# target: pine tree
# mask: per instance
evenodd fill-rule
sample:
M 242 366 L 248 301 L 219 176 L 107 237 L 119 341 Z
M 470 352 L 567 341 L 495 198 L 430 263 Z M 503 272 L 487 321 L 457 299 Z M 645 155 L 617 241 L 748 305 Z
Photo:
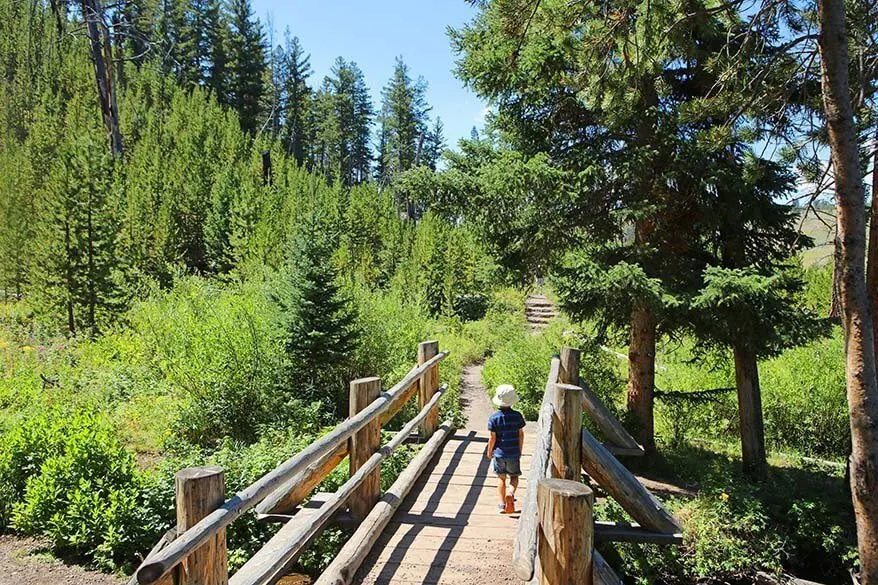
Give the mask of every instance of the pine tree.
M 291 372 L 289 378 L 300 386 L 292 388 L 295 395 L 311 401 L 322 401 L 326 407 L 344 403 L 346 382 L 352 361 L 352 355 L 358 339 L 357 316 L 350 298 L 342 291 L 337 273 L 331 262 L 333 247 L 329 227 L 313 214 L 304 219 L 298 232 L 292 241 L 289 261 L 285 273 L 291 284 L 278 298 L 288 314 L 286 348 Z
M 228 77 L 229 73 L 229 39 L 231 35 L 222 6 L 222 0 L 206 0 L 203 18 L 204 28 L 202 32 L 203 40 L 206 50 L 206 61 L 203 65 L 203 84 L 218 103 L 225 105 L 231 104 L 229 93 L 230 89 Z
M 311 74 L 310 56 L 305 53 L 299 42 L 298 37 L 291 37 L 287 28 L 284 55 L 284 77 L 282 87 L 283 111 L 283 121 L 282 140 L 287 152 L 296 160 L 297 164 L 302 165 L 308 150 L 308 142 L 310 130 L 308 122 L 311 109 L 312 93 L 307 81 Z
M 116 304 L 116 289 L 112 276 L 115 265 L 114 244 L 116 229 L 109 203 L 113 162 L 111 155 L 101 143 L 94 140 L 91 132 L 73 132 L 60 148 L 59 163 L 53 169 L 39 205 L 39 221 L 37 227 L 37 247 L 32 279 L 35 284 L 35 300 L 37 307 L 51 315 L 63 315 L 67 331 L 71 335 L 81 334 L 94 335 Z
M 397 174 L 407 171 L 417 164 L 419 156 L 423 156 L 424 147 L 428 142 L 428 116 L 429 108 L 425 98 L 426 85 L 422 78 L 413 83 L 408 69 L 401 57 L 397 57 L 393 76 L 382 91 L 382 108 L 380 117 L 385 139 L 382 164 L 385 174 L 378 179 L 384 183 L 390 183 Z
M 265 90 L 264 77 L 266 69 L 265 42 L 260 21 L 254 17 L 250 0 L 231 0 L 229 18 L 231 26 L 228 51 L 230 66 L 229 100 L 239 115 L 242 129 L 246 132 L 255 133 L 263 123 L 261 106 Z
M 198 60 L 198 40 L 200 36 L 189 0 L 161 0 L 161 10 L 158 25 L 158 35 L 162 42 L 161 58 L 166 71 L 174 75 L 178 83 L 187 86 L 195 86 L 200 80 L 200 70 Z
M 437 164 L 442 155 L 442 153 L 446 147 L 444 135 L 444 126 L 440 117 L 437 117 L 432 128 L 428 133 L 425 140 L 421 164 L 435 171 L 437 167 Z
M 373 110 L 370 96 L 362 73 L 355 63 L 348 63 L 339 56 L 333 66 L 330 76 L 326 77 L 315 101 L 315 129 L 314 164 L 330 181 L 337 177 L 346 187 L 358 184 L 369 179 L 371 172 L 372 155 L 370 145 L 370 135 Z
M 518 152 L 492 154 L 487 162 L 493 174 L 479 173 L 487 182 L 466 205 L 495 210 L 482 219 L 509 260 L 538 274 L 559 264 L 558 241 L 568 241 L 568 289 L 560 291 L 568 308 L 579 318 L 593 318 L 629 342 L 628 408 L 640 422 L 640 438 L 645 447 L 653 446 L 653 400 L 656 344 L 660 333 L 679 329 L 686 322 L 680 309 L 702 280 L 701 242 L 696 227 L 707 188 L 692 171 L 691 159 L 681 156 L 695 132 L 742 132 L 747 119 L 733 113 L 750 114 L 747 98 L 735 88 L 719 82 L 718 75 L 728 76 L 728 54 L 740 55 L 746 68 L 770 42 L 729 47 L 729 40 L 745 27 L 736 13 L 709 12 L 692 19 L 684 7 L 668 0 L 645 5 L 613 1 L 591 11 L 579 3 L 551 2 L 534 8 L 514 1 L 485 4 L 475 22 L 452 34 L 452 41 L 463 55 L 457 73 L 479 93 L 497 104 L 490 124 L 503 135 L 503 144 Z M 703 142 L 705 155 L 722 147 Z M 521 24 L 526 13 L 532 26 Z M 471 151 L 482 152 L 476 143 Z

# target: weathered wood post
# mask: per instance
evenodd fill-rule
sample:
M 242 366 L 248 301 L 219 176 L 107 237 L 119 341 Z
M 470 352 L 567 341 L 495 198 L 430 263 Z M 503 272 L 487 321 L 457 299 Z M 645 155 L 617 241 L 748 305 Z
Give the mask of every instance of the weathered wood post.
M 419 384 L 418 399 L 419 409 L 423 409 L 432 398 L 434 394 L 439 387 L 439 373 L 438 364 L 429 369 L 420 379 Z M 439 353 L 439 348 L 438 341 L 426 341 L 418 344 L 418 352 L 417 361 L 418 365 L 422 365 Z M 438 425 L 438 417 L 439 415 L 438 408 L 433 410 L 419 426 L 419 434 L 422 439 L 429 438 L 435 431 Z
M 581 353 L 579 349 L 568 347 L 562 347 L 559 357 L 560 359 L 560 366 L 558 380 L 561 384 L 579 385 L 579 380 L 580 358 Z
M 349 439 L 349 467 L 351 476 L 380 448 L 381 436 L 381 425 L 379 417 L 375 418 Z M 351 514 L 357 521 L 364 519 L 380 498 L 380 467 L 373 471 L 349 499 L 349 506 Z M 368 406 L 381 395 L 381 382 L 379 377 L 370 377 L 355 380 L 350 383 L 349 406 L 350 416 L 354 416 Z
M 582 483 L 559 479 L 543 479 L 538 482 L 537 495 L 540 529 L 538 533 L 539 585 L 593 585 L 593 558 L 594 535 L 593 512 L 594 494 L 590 488 Z
M 218 508 L 222 506 L 225 500 L 224 472 L 221 467 L 193 467 L 178 471 L 175 475 L 177 534 L 181 534 Z M 176 585 L 228 585 L 228 567 L 225 529 L 221 529 L 213 538 L 189 555 L 178 565 Z
M 576 349 L 565 347 L 561 350 L 560 359 L 559 382 L 553 389 L 554 420 L 552 440 L 553 477 L 578 481 L 582 463 L 581 446 L 582 390 L 578 387 L 580 351 Z

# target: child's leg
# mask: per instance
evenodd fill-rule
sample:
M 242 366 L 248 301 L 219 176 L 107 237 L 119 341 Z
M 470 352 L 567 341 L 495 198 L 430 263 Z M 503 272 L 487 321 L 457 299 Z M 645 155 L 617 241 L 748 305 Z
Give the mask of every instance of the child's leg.
M 519 476 L 517 475 L 510 475 L 510 483 L 512 490 L 512 495 L 514 499 L 519 483 Z
M 506 486 L 506 474 L 502 475 L 498 474 L 498 480 L 499 478 L 498 486 L 498 490 L 499 500 L 501 504 L 505 504 L 506 492 L 507 491 Z

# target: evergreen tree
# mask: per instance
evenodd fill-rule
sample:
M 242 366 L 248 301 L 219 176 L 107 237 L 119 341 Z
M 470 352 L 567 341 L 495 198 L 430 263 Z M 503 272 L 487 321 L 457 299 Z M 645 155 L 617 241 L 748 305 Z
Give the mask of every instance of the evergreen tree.
M 201 79 L 198 55 L 200 32 L 196 27 L 195 14 L 189 0 L 161 0 L 161 8 L 157 31 L 162 43 L 162 60 L 166 71 L 174 75 L 178 83 L 187 86 L 195 86 Z
M 401 57 L 397 57 L 393 76 L 382 91 L 382 106 L 380 121 L 384 135 L 384 145 L 382 155 L 382 166 L 384 174 L 378 180 L 384 183 L 390 183 L 395 175 L 407 171 L 420 162 L 418 158 L 423 156 L 424 147 L 428 142 L 428 116 L 429 108 L 426 102 L 426 83 L 421 79 L 414 83 L 410 76 L 408 68 Z
M 229 100 L 239 115 L 242 129 L 246 132 L 253 133 L 259 130 L 262 121 L 262 113 L 263 96 L 265 91 L 266 53 L 264 37 L 259 20 L 254 17 L 250 0 L 231 0 L 229 18 L 231 27 L 230 32 L 228 53 L 230 65 Z
M 112 276 L 116 229 L 109 202 L 114 163 L 101 138 L 95 141 L 92 131 L 72 132 L 59 149 L 59 163 L 53 169 L 39 203 L 36 256 L 31 279 L 35 284 L 34 296 L 37 307 L 51 315 L 63 315 L 68 333 L 93 335 L 115 305 L 116 289 Z
M 225 105 L 231 104 L 229 93 L 229 39 L 231 35 L 222 6 L 222 0 L 206 0 L 204 4 L 204 15 L 201 20 L 205 23 L 202 33 L 203 42 L 206 50 L 206 62 L 202 65 L 203 77 L 203 84 L 218 103 Z
M 124 40 L 126 55 L 139 67 L 156 53 L 152 48 L 156 33 L 156 24 L 155 15 L 157 11 L 155 0 L 142 0 L 133 2 L 124 2 L 119 11 L 119 21 Z
M 330 181 L 336 177 L 347 187 L 366 181 L 370 177 L 372 157 L 370 145 L 370 133 L 373 108 L 363 75 L 355 63 L 346 61 L 339 56 L 331 71 L 331 75 L 327 76 L 315 100 L 315 130 L 314 163 Z
M 686 299 L 698 290 L 703 274 L 702 242 L 695 226 L 702 215 L 706 188 L 690 164 L 701 156 L 681 157 L 697 132 L 714 138 L 741 133 L 750 113 L 745 95 L 719 81 L 728 77 L 730 53 L 748 64 L 767 57 L 760 54 L 771 42 L 729 46 L 729 39 L 743 39 L 744 22 L 733 12 L 697 11 L 694 19 L 687 8 L 673 2 L 652 2 L 646 5 L 617 2 L 595 7 L 557 1 L 544 2 L 535 8 L 515 1 L 485 4 L 475 22 L 452 34 L 452 41 L 463 55 L 457 71 L 477 92 L 497 104 L 490 123 L 503 134 L 504 146 L 519 151 L 490 154 L 486 161 L 491 169 L 477 172 L 476 196 L 463 204 L 494 212 L 477 211 L 498 246 L 507 250 L 506 259 L 539 274 L 559 262 L 558 244 L 575 253 L 568 258 L 570 288 L 561 291 L 569 310 L 581 318 L 591 317 L 629 340 L 628 408 L 639 419 L 641 443 L 653 446 L 653 398 L 657 335 L 684 327 Z M 696 145 L 705 157 L 723 149 L 726 141 L 705 139 Z M 484 157 L 482 146 L 474 144 L 470 150 Z M 531 15 L 525 27 L 521 14 Z
M 421 164 L 435 171 L 439 160 L 446 146 L 444 135 L 444 126 L 440 117 L 437 117 L 432 128 L 428 133 L 425 140 L 424 145 Z
M 311 109 L 312 93 L 307 81 L 311 74 L 310 56 L 305 53 L 299 42 L 298 37 L 291 37 L 287 28 L 283 55 L 284 65 L 283 69 L 284 73 L 282 85 L 283 120 L 282 140 L 286 150 L 296 161 L 299 166 L 303 164 L 308 147 L 308 139 L 310 131 L 308 122 Z
M 359 336 L 356 321 L 357 317 L 350 298 L 343 291 L 339 283 L 338 274 L 331 261 L 332 252 L 334 248 L 329 227 L 314 214 L 305 217 L 292 243 L 289 261 L 284 275 L 291 285 L 278 299 L 288 314 L 286 351 L 289 359 L 290 379 L 299 386 L 292 389 L 297 398 L 301 397 L 311 401 L 322 401 L 326 407 L 345 403 L 345 390 L 352 363 L 352 355 Z

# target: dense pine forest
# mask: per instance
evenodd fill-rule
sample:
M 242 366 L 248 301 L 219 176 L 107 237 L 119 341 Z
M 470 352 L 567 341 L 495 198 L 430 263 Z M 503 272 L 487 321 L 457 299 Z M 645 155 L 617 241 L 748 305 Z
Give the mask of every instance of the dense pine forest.
M 878 415 L 872 319 L 878 316 L 878 182 L 874 179 L 878 37 L 876 5 L 868 1 L 772 2 L 498 0 L 474 2 L 474 20 L 447 30 L 458 79 L 491 106 L 484 128 L 451 145 L 428 100 L 428 82 L 398 57 L 390 79 L 366 79 L 354 55 L 340 55 L 322 80 L 312 70 L 309 51 L 290 28 L 279 34 L 256 16 L 249 0 L 0 0 L 0 495 L 0 539 L 38 538 L 58 558 L 98 571 L 129 575 L 174 520 L 174 472 L 189 465 L 221 465 L 231 494 L 251 483 L 348 416 L 348 381 L 373 374 L 392 385 L 414 364 L 418 342 L 433 338 L 452 354 L 442 365 L 443 415 L 463 423 L 458 397 L 464 366 L 484 363 L 483 385 L 514 384 L 526 418 L 536 418 L 551 357 L 564 345 L 582 348 L 582 376 L 649 452 L 630 468 L 666 488 L 657 494 L 685 526 L 683 547 L 602 542 L 599 551 L 632 583 L 749 583 L 760 573 L 821 581 L 878 583 Z M 238 568 L 278 529 L 247 514 L 229 527 L 229 565 Z M 315 576 L 350 534 L 333 527 L 298 560 L 296 571 Z M 525 297 L 544 292 L 562 311 L 544 330 L 532 331 L 525 318 Z M 418 449 L 410 445 L 383 462 L 382 482 L 391 482 Z M 599 519 L 627 520 L 624 510 L 607 498 L 594 509 Z M 319 488 L 331 492 L 348 478 L 340 465 Z

